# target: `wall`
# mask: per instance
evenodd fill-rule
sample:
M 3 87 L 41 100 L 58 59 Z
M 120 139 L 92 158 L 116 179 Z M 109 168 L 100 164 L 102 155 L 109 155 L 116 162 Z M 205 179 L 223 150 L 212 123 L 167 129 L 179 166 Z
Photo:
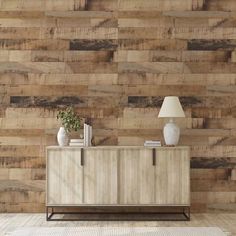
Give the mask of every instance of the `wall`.
M 191 166 L 192 210 L 202 212 L 216 210 L 235 210 L 236 196 L 236 92 L 236 10 L 236 2 L 232 0 L 99 0 L 0 0 L 0 129 L 0 212 L 21 212 L 44 211 L 45 167 L 45 146 L 57 143 L 55 138 L 59 125 L 55 118 L 57 109 L 66 105 L 74 105 L 81 116 L 92 119 L 96 145 L 142 145 L 145 139 L 162 139 L 161 130 L 165 121 L 156 118 L 164 96 L 169 95 L 179 96 L 186 112 L 187 118 L 177 120 L 182 129 L 180 145 L 191 145 Z

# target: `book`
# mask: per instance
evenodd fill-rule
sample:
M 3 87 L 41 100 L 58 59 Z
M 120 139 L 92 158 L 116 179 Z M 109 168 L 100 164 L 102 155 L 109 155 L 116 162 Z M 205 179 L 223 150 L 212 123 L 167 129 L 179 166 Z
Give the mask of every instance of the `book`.
M 145 143 L 161 143 L 161 141 L 157 140 L 146 140 Z
M 91 144 L 92 138 L 92 126 L 85 124 L 84 125 L 84 146 L 89 146 L 93 145 Z
M 145 147 L 161 147 L 161 144 L 144 144 Z
M 144 146 L 151 147 L 155 146 L 156 147 L 162 146 L 161 145 L 161 141 L 157 140 L 147 140 L 144 142 Z
M 84 141 L 84 139 L 70 139 L 70 143 L 83 143 Z
M 70 143 L 69 146 L 78 146 L 83 147 L 85 145 L 82 143 Z

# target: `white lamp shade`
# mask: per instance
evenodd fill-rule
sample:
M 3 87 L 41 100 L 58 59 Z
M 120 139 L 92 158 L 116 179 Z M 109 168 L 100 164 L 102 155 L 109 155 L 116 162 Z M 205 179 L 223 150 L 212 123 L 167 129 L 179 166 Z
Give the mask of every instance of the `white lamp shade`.
M 185 114 L 181 105 L 178 97 L 174 96 L 168 96 L 166 97 L 165 97 L 161 108 L 159 113 L 158 117 L 166 117 L 170 118 L 179 117 L 185 117 Z

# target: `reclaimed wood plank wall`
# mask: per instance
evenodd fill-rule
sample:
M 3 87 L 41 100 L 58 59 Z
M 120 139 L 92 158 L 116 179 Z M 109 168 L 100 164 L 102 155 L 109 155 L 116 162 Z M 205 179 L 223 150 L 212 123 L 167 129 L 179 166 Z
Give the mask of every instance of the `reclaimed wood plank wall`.
M 142 145 L 145 139 L 162 139 L 161 130 L 165 121 L 157 119 L 158 111 L 165 95 L 175 95 L 179 96 L 186 112 L 186 118 L 178 120 L 182 133 L 180 144 L 191 146 L 191 171 L 192 209 L 201 212 L 216 210 L 235 210 L 236 199 L 236 49 L 236 0 L 52 0 L 0 0 L 0 170 L 0 212 L 37 212 L 44 211 L 45 193 L 45 146 L 57 143 L 55 138 L 59 125 L 55 118 L 57 109 L 67 105 L 74 105 L 82 117 L 90 118 L 94 129 L 95 141 L 96 145 Z

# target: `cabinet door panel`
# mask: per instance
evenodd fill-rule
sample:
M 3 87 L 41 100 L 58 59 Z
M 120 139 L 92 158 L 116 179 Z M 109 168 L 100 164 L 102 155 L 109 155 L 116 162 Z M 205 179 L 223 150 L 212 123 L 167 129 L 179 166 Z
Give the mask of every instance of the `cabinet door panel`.
M 70 149 L 56 150 L 50 149 L 52 150 L 48 150 L 47 161 L 47 204 L 50 205 L 67 205 L 65 204 L 72 205 L 81 204 L 83 199 L 82 200 L 83 180 L 83 168 L 81 165 L 81 153 L 80 149 Z
M 103 148 L 101 149 L 85 149 L 84 152 L 84 204 L 117 204 L 117 149 L 107 149 Z
M 181 149 L 160 150 L 156 149 L 156 161 L 155 180 L 156 184 L 155 189 L 155 200 L 157 204 L 180 205 L 189 205 L 190 201 L 190 174 L 189 153 L 188 149 L 180 150 Z
M 119 153 L 119 186 L 118 190 L 119 196 L 119 204 L 150 204 L 154 203 L 154 167 L 152 161 L 152 149 L 147 149 L 128 148 L 124 149 L 121 149 Z

